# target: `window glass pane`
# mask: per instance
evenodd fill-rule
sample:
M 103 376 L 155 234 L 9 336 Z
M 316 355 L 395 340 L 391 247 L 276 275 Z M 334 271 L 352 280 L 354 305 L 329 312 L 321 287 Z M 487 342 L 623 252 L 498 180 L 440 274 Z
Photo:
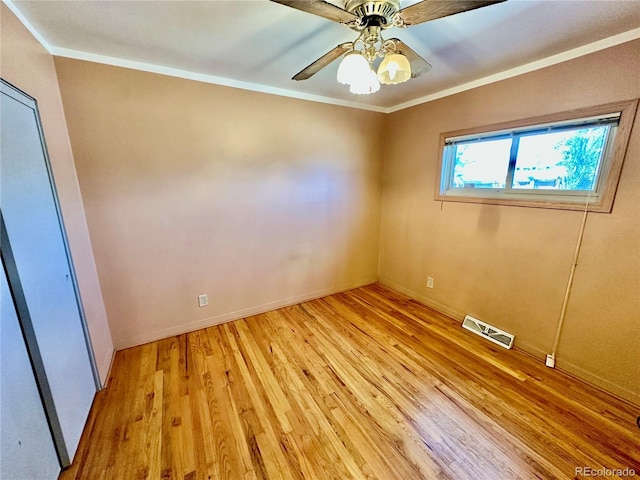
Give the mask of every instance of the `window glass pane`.
M 452 184 L 453 188 L 505 188 L 512 139 L 508 139 L 481 141 L 465 144 L 453 145 L 455 157 Z
M 513 179 L 512 188 L 525 189 L 586 190 L 594 190 L 596 185 L 598 171 L 609 126 L 599 126 L 588 128 L 578 129 L 524 136 L 520 139 L 515 169 Z

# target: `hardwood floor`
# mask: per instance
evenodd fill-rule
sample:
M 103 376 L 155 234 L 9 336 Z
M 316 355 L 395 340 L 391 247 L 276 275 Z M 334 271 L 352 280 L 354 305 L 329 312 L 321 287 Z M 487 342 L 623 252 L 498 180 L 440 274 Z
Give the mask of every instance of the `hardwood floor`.
M 506 351 L 462 329 L 459 323 L 383 286 L 374 285 L 118 352 L 108 387 L 97 395 L 75 462 L 60 479 L 363 479 L 551 479 L 582 478 L 574 469 L 634 469 L 640 475 L 640 429 L 635 425 L 639 410 L 516 351 Z

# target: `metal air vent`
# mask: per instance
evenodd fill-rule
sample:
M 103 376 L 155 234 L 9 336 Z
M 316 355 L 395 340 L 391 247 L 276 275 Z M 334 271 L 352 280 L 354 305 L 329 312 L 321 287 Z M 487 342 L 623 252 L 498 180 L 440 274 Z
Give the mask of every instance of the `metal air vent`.
M 508 349 L 512 347 L 514 339 L 514 335 L 510 334 L 488 324 L 468 315 L 464 319 L 462 326 L 466 329 L 483 337 L 490 341 Z

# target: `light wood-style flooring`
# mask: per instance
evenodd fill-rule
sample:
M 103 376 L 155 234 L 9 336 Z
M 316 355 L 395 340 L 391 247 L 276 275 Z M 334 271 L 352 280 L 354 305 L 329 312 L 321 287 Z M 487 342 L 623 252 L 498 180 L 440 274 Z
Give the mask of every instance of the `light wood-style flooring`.
M 381 285 L 373 285 L 117 352 L 107 388 L 98 393 L 73 466 L 61 474 L 61 479 L 341 479 L 411 480 L 416 479 L 551 479 L 588 478 L 576 474 L 576 468 L 607 469 L 633 468 L 640 475 L 640 431 L 635 422 L 640 410 L 545 365 L 518 351 L 503 349 L 462 329 L 459 323 Z

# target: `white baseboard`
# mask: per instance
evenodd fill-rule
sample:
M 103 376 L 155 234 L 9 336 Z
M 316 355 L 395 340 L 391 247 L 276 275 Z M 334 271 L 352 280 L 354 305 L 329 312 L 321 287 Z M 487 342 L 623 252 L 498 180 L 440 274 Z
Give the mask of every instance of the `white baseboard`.
M 363 280 L 349 283 L 341 286 L 314 291 L 292 297 L 249 307 L 192 322 L 129 337 L 115 341 L 117 350 L 119 350 L 186 333 L 212 326 L 240 319 L 246 317 L 289 306 L 371 284 L 379 280 L 375 277 L 371 277 Z
M 610 381 L 605 378 L 577 366 L 570 362 L 564 361 L 561 357 L 556 359 L 556 368 L 574 377 L 578 378 L 595 387 L 622 400 L 634 405 L 640 407 L 640 394 Z
M 100 373 L 101 390 L 107 387 L 108 382 L 115 357 L 116 349 L 114 348 L 104 356 L 103 360 L 98 366 L 98 372 L 105 372 L 101 374 Z
M 429 307 L 462 323 L 463 320 L 466 314 L 457 311 L 437 302 L 433 301 L 432 299 L 410 289 L 404 287 L 388 279 L 380 278 L 379 283 L 392 289 L 393 290 L 397 291 L 417 300 Z

